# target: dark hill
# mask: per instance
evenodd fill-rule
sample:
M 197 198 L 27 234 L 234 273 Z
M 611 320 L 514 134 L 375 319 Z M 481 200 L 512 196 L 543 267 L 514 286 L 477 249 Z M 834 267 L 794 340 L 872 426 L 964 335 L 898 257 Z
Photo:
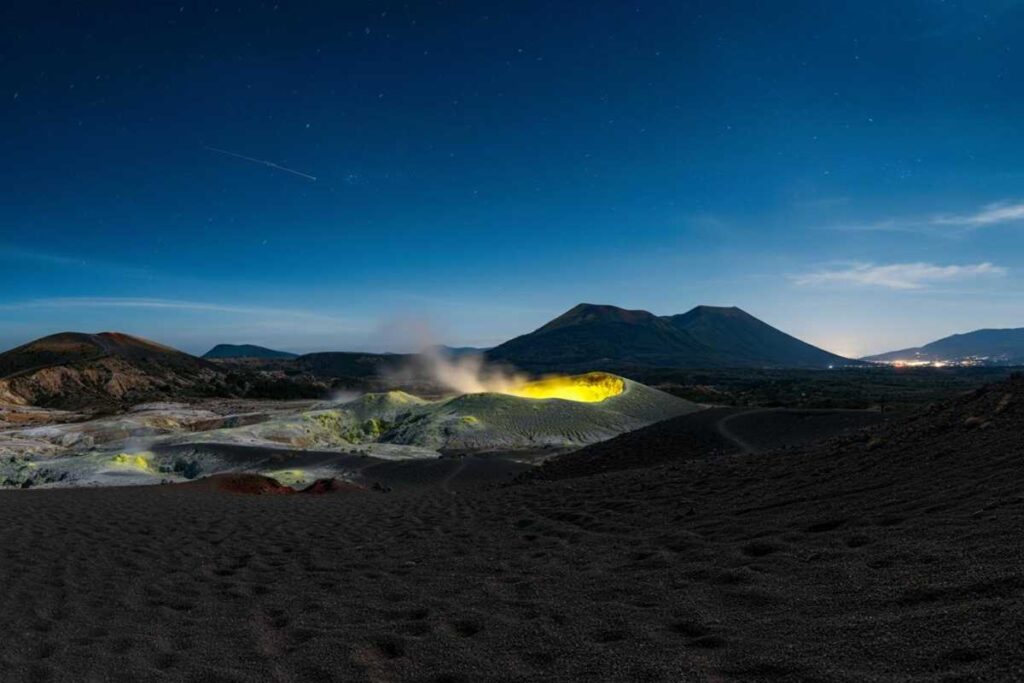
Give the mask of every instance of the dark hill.
M 222 384 L 223 373 L 209 362 L 155 342 L 125 334 L 108 332 L 93 334 L 66 332 L 42 338 L 0 354 L 0 401 L 66 408 L 76 408 L 119 405 L 153 399 L 174 397 L 182 393 L 205 393 Z
M 0 379 L 13 375 L 54 365 L 64 365 L 100 359 L 106 357 L 116 357 L 129 361 L 154 363 L 186 369 L 199 370 L 212 367 L 207 363 L 191 355 L 146 339 L 116 332 L 106 332 L 95 334 L 63 332 L 38 339 L 0 354 Z
M 463 346 L 464 347 L 454 347 L 443 345 L 438 345 L 433 348 L 438 352 L 449 357 L 456 358 L 466 356 L 473 356 L 482 354 L 487 350 L 486 348 Z
M 379 376 L 390 371 L 397 371 L 412 357 L 404 354 L 379 354 L 356 352 L 321 352 L 302 355 L 294 360 L 294 365 L 301 370 L 320 377 L 339 378 L 369 378 Z
M 849 364 L 849 360 L 804 342 L 769 325 L 736 307 L 697 306 L 688 313 L 665 317 L 670 324 L 720 353 L 742 361 L 747 365 L 797 367 L 822 367 L 838 364 Z
M 297 354 L 275 350 L 256 345 L 246 344 L 237 345 L 233 344 L 218 344 L 202 356 L 206 359 L 238 359 L 243 358 L 272 359 L 295 358 Z
M 985 358 L 993 364 L 1015 365 L 1024 364 L 1024 328 L 1012 329 L 984 329 L 962 334 L 955 334 L 920 347 L 910 348 L 868 357 L 863 360 L 887 362 L 899 360 L 948 361 L 969 358 Z
M 488 359 L 511 363 L 524 369 L 541 371 L 556 370 L 568 371 L 610 368 L 625 365 L 658 366 L 710 366 L 721 365 L 720 359 L 713 349 L 674 327 L 667 321 L 645 311 L 632 311 L 609 306 L 580 304 L 533 332 L 513 339 L 487 352 Z
M 121 333 L 90 334 L 67 332 L 42 338 L 0 354 L 0 403 L 26 404 L 65 409 L 116 410 L 136 403 L 157 400 L 180 400 L 201 397 L 222 396 L 293 399 L 323 397 L 330 384 L 300 371 L 288 372 L 278 368 L 248 368 L 224 367 L 148 340 Z
M 628 310 L 613 306 L 581 303 L 541 327 L 537 332 L 548 332 L 562 328 L 584 324 L 620 324 L 640 327 L 645 326 L 655 326 L 659 324 L 660 319 L 651 313 L 641 310 Z
M 698 307 L 682 315 L 660 317 L 643 310 L 627 310 L 605 305 L 580 304 L 533 332 L 513 339 L 488 352 L 488 358 L 535 371 L 597 369 L 611 369 L 631 366 L 656 367 L 823 367 L 853 362 L 805 343 L 772 327 L 737 308 Z

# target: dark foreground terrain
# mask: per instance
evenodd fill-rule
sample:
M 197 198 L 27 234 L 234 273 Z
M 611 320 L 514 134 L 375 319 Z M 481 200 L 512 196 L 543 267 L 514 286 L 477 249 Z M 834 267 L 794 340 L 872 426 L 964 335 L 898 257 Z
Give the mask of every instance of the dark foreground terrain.
M 525 478 L 509 486 L 423 485 L 384 493 L 347 491 L 318 496 L 248 496 L 188 485 L 121 489 L 12 491 L 0 496 L 0 679 L 7 680 L 379 681 L 688 680 L 1011 680 L 1024 678 L 1024 543 L 1024 379 L 1016 378 L 912 417 L 796 448 L 748 453 L 735 441 L 745 418 L 670 421 L 614 440 L 629 468 L 589 475 L 578 451 L 571 475 Z M 608 462 L 610 443 L 593 447 L 594 463 Z

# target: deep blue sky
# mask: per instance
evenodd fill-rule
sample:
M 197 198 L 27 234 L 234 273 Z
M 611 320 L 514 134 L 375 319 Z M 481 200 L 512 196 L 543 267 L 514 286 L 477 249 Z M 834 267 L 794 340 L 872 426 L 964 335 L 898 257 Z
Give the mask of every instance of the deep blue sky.
M 294 3 L 7 3 L 0 11 L 0 348 L 63 329 L 128 331 L 198 352 L 217 342 L 253 342 L 294 350 L 410 348 L 429 325 L 437 341 L 486 346 L 534 328 L 581 300 L 676 314 L 698 304 L 737 305 L 778 327 L 843 354 L 877 352 L 983 326 L 1024 326 L 1024 45 L 1024 3 L 1012 0 L 593 2 Z M 214 151 L 210 147 L 278 164 L 317 180 Z

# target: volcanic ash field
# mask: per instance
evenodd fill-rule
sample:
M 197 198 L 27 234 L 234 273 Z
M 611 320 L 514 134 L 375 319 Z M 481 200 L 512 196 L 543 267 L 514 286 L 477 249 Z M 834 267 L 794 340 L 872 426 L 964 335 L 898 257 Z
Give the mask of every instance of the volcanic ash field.
M 504 393 L 463 394 L 431 401 L 400 391 L 365 394 L 353 400 L 301 405 L 278 404 L 258 411 L 221 414 L 200 406 L 180 404 L 145 404 L 119 416 L 68 423 L 72 416 L 53 415 L 54 424 L 0 430 L 0 485 L 7 487 L 150 484 L 181 481 L 226 472 L 253 472 L 268 475 L 288 485 L 298 485 L 328 476 L 356 481 L 368 463 L 392 460 L 437 459 L 444 454 L 497 452 L 531 461 L 607 439 L 665 419 L 699 410 L 697 405 L 624 378 L 602 372 L 527 382 Z

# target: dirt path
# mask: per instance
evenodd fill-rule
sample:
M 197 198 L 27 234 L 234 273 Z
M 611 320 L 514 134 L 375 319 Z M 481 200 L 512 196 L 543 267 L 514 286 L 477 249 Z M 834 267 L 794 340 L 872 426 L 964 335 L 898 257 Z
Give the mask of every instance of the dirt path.
M 755 453 L 759 450 L 728 428 L 728 423 L 738 417 L 767 412 L 774 410 L 769 408 L 757 408 L 741 412 L 728 414 L 715 423 L 715 427 L 719 434 L 737 446 L 744 454 Z
M 451 489 L 451 482 L 462 473 L 466 466 L 467 458 L 469 456 L 463 456 L 459 458 L 459 464 L 441 481 L 441 488 L 445 493 L 453 494 L 457 493 Z
M 876 424 L 884 419 L 880 413 L 870 410 L 841 409 L 837 408 L 817 409 L 764 407 L 737 411 L 722 416 L 715 424 L 716 431 L 723 437 L 740 448 L 743 453 L 758 453 L 770 451 L 776 448 L 807 443 L 826 438 L 849 430 L 862 428 Z M 757 415 L 765 415 L 759 421 L 747 419 Z M 808 424 L 808 418 L 818 424 Z

